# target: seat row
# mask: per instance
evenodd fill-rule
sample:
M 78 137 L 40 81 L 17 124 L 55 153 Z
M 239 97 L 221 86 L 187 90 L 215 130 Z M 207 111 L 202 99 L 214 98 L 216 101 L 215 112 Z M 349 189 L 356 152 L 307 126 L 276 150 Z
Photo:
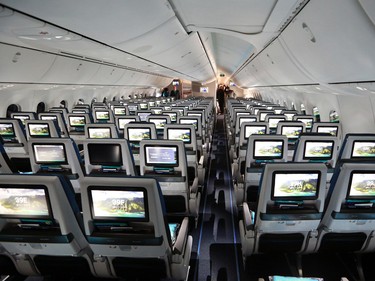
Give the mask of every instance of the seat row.
M 75 194 L 69 180 L 62 176 L 52 175 L 40 175 L 0 174 L 0 275 L 17 273 L 26 276 L 34 276 L 57 277 L 61 280 L 67 280 L 73 276 L 87 280 L 91 277 L 112 278 L 124 278 L 128 280 L 158 280 L 162 278 L 184 281 L 187 277 L 192 246 L 192 237 L 188 235 L 188 218 L 184 218 L 179 225 L 167 220 L 162 192 L 157 181 L 151 178 L 100 176 L 86 177 L 82 182 L 81 189 L 82 213 L 74 198 Z
M 239 224 L 242 249 L 244 260 L 249 256 L 255 254 L 277 252 L 303 254 L 321 252 L 357 253 L 375 251 L 374 235 L 375 211 L 375 166 L 370 162 L 351 160 L 344 160 L 339 162 L 329 186 L 328 192 L 326 192 L 326 185 L 327 167 L 321 163 L 270 163 L 266 165 L 262 174 L 258 201 L 253 203 L 247 202 L 243 203 L 243 209 L 242 218 Z

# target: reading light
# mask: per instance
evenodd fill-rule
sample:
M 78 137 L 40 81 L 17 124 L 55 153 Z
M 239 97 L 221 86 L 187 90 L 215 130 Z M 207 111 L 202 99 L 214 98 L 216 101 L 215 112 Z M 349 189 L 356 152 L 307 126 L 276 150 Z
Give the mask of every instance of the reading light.
M 302 23 L 302 27 L 307 34 L 309 35 L 310 39 L 311 42 L 316 43 L 316 40 L 314 35 L 311 30 L 307 25 L 306 23 Z
M 16 52 L 12 60 L 13 64 L 14 63 L 18 62 L 19 58 L 20 58 L 21 54 L 20 52 Z

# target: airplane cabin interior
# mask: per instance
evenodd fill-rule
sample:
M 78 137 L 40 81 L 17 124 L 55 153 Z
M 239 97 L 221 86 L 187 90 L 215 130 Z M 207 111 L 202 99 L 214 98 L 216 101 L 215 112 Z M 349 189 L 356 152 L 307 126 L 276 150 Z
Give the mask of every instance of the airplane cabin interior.
M 0 0 L 0 281 L 7 281 L 127 281 L 131 280 L 196 281 L 322 281 L 363 281 L 375 279 L 375 4 L 372 0 L 136 0 L 63 0 Z

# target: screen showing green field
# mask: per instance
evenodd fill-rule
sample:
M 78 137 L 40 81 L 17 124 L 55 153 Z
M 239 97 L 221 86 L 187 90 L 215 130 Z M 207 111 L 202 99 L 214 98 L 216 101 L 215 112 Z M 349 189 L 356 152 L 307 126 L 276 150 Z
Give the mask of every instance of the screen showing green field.
M 109 138 L 111 137 L 111 133 L 110 128 L 88 128 L 89 139 L 90 138 Z
M 15 136 L 14 127 L 13 129 L 13 124 L 11 123 L 1 123 L 0 126 L 0 135 L 4 137 L 5 136 L 6 138 L 6 136 L 10 137 Z
M 288 198 L 292 197 L 297 199 L 298 198 L 312 198 L 316 197 L 317 193 L 318 186 L 319 180 L 319 173 L 277 173 L 277 171 L 274 175 L 273 198 Z
M 370 172 L 372 173 L 353 173 L 351 177 L 351 181 L 349 187 L 349 198 L 375 197 L 375 172 Z
M 30 136 L 39 137 L 49 137 L 50 135 L 49 127 L 48 124 L 36 124 L 28 123 L 29 131 Z
M 129 128 L 127 129 L 128 133 L 128 140 L 131 141 L 139 141 L 145 139 L 150 139 L 151 137 L 151 132 L 149 128 Z
M 93 217 L 96 218 L 115 218 L 138 219 L 146 219 L 145 202 L 145 195 L 143 191 L 135 191 L 113 190 L 91 190 L 92 207 Z
M 185 142 L 186 143 L 190 143 L 191 141 L 191 134 L 190 129 L 183 129 L 173 128 L 169 128 L 167 129 L 168 139 L 173 140 L 181 140 Z
M 45 190 L 42 188 L 31 189 L 27 188 L 12 188 L 0 187 L 0 216 L 23 217 L 48 217 L 49 213 L 48 206 L 46 198 Z
M 281 134 L 287 136 L 288 139 L 297 139 L 301 133 L 303 129 L 303 127 L 301 126 L 282 126 L 281 130 Z
M 357 141 L 353 142 L 353 147 L 351 157 L 356 158 L 364 158 L 362 157 L 370 158 L 374 158 L 375 156 L 375 142 L 363 141 Z
M 321 126 L 318 126 L 317 128 L 317 132 L 320 133 L 328 133 L 334 136 L 337 136 L 338 128 L 338 127 Z
M 271 141 L 255 140 L 254 143 L 254 153 L 253 155 L 254 159 L 264 159 L 262 158 L 269 159 L 281 159 L 283 156 L 283 141 Z
M 331 159 L 332 157 L 333 143 L 334 145 L 333 141 L 322 142 L 314 141 L 306 141 L 305 144 L 304 155 L 304 159 L 322 159 L 320 158 L 327 159 Z
M 255 126 L 249 125 L 245 127 L 245 136 L 246 140 L 250 135 L 256 134 L 260 134 L 262 135 L 266 134 L 266 126 Z
M 314 122 L 313 118 L 297 118 L 297 121 L 301 121 L 301 122 L 305 123 L 306 128 L 308 129 L 312 128 L 313 120 Z

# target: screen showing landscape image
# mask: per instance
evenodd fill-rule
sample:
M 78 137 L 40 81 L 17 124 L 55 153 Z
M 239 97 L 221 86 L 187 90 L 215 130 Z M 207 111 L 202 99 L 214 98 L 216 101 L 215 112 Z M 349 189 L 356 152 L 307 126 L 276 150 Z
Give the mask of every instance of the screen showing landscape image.
M 306 128 L 308 129 L 312 128 L 313 119 L 309 118 L 298 118 L 297 120 L 302 122 L 305 123 Z
M 48 206 L 46 198 L 45 190 L 42 188 L 28 189 L 30 188 L 12 188 L 0 187 L 0 216 L 29 217 L 48 217 L 49 213 Z
M 110 138 L 111 136 L 110 128 L 88 128 L 89 136 L 89 138 Z
M 172 129 L 168 129 L 168 139 L 175 140 L 181 140 L 187 143 L 190 143 L 191 141 L 191 133 L 189 129 L 174 129 L 170 128 Z
M 286 119 L 282 118 L 269 118 L 268 123 L 269 121 L 269 128 L 277 128 L 277 126 L 280 121 L 284 121 Z
M 150 129 L 148 128 L 128 128 L 128 137 L 129 141 L 139 141 L 145 139 L 150 139 L 151 137 Z
M 30 137 L 31 136 L 35 136 L 46 137 L 50 136 L 49 128 L 48 124 L 28 124 L 29 130 Z
M 371 158 L 375 157 L 375 142 L 357 141 L 356 140 L 353 144 L 352 155 L 350 156 L 354 158 L 358 157 L 361 158 L 365 157 L 367 158 Z
M 317 132 L 320 133 L 328 133 L 334 136 L 337 136 L 338 127 L 329 127 L 321 126 L 317 128 Z
M 85 126 L 86 121 L 84 116 L 69 116 L 69 122 L 70 126 L 76 127 L 80 127 Z
M 126 109 L 121 107 L 115 107 L 114 110 L 114 114 L 117 115 L 126 115 Z
M 274 173 L 273 197 L 276 198 L 296 197 L 309 198 L 313 198 L 317 196 L 318 185 L 319 181 L 319 173 Z
M 353 173 L 351 177 L 351 181 L 349 187 L 349 198 L 373 197 L 375 198 L 375 172 L 371 172 L 373 173 Z
M 262 134 L 260 135 L 266 134 L 266 126 L 246 126 L 245 129 L 245 138 L 247 139 L 250 135 L 255 134 Z
M 167 120 L 162 118 L 158 119 L 159 118 L 150 118 L 149 121 L 150 122 L 154 123 L 157 130 L 158 129 L 163 129 L 165 125 L 167 122 Z
M 305 143 L 304 158 L 323 158 L 330 159 L 332 156 L 333 142 L 320 142 L 306 141 Z
M 118 125 L 119 129 L 124 129 L 125 125 L 131 122 L 135 122 L 136 120 L 137 119 L 125 118 L 119 118 L 118 121 Z
M 297 139 L 301 133 L 303 128 L 304 127 L 296 126 L 294 127 L 290 126 L 282 126 L 281 134 L 287 136 L 288 139 Z
M 198 127 L 198 120 L 196 119 L 181 119 L 180 122 L 180 124 L 190 124 L 194 125 L 195 129 L 199 128 Z
M 256 118 L 252 117 L 243 117 L 239 119 L 239 126 L 243 125 L 242 124 L 242 123 L 247 122 L 256 122 L 257 120 Z
M 14 128 L 13 129 L 13 124 L 9 123 L 1 123 L 0 126 L 0 135 L 5 136 L 3 137 L 7 136 L 10 137 L 15 135 Z
M 283 150 L 283 142 L 281 141 L 255 141 L 254 144 L 254 158 L 265 158 L 278 159 L 282 158 Z
M 109 115 L 109 111 L 96 111 L 95 114 L 96 114 L 96 118 L 99 120 L 108 120 L 110 119 Z
M 112 218 L 135 219 L 146 219 L 144 191 L 134 191 L 112 190 L 91 190 L 92 207 L 93 217 L 96 218 Z

